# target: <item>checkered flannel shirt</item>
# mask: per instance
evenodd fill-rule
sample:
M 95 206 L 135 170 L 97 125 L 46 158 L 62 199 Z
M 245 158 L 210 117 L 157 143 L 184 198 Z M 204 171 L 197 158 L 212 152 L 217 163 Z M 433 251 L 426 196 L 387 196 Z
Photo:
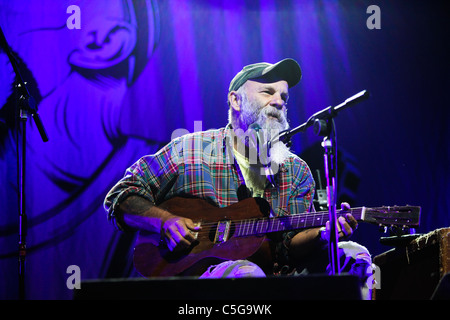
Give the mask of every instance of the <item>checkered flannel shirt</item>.
M 108 219 L 118 228 L 122 230 L 125 228 L 120 218 L 115 215 L 115 210 L 125 198 L 131 195 L 139 195 L 157 205 L 174 196 L 186 194 L 202 198 L 214 203 L 221 207 L 225 207 L 239 201 L 238 188 L 245 182 L 233 154 L 231 143 L 232 136 L 231 127 L 192 133 L 174 139 L 155 154 L 144 156 L 126 170 L 124 177 L 110 190 L 105 199 L 104 206 L 108 214 Z M 314 209 L 312 205 L 315 184 L 309 168 L 305 162 L 293 153 L 280 167 L 275 176 L 275 186 L 268 182 L 264 191 L 264 198 L 270 203 L 273 216 L 281 216 L 306 212 Z M 287 249 L 290 239 L 295 235 L 296 230 L 282 233 L 277 249 L 278 254 L 288 260 Z

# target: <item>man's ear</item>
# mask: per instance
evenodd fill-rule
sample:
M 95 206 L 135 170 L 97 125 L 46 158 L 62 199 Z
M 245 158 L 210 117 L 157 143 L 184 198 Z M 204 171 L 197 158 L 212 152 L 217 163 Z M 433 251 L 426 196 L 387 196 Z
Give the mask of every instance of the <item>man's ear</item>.
M 236 91 L 230 91 L 228 95 L 228 102 L 230 107 L 232 108 L 236 111 L 240 112 L 241 103 L 241 99 L 239 95 Z

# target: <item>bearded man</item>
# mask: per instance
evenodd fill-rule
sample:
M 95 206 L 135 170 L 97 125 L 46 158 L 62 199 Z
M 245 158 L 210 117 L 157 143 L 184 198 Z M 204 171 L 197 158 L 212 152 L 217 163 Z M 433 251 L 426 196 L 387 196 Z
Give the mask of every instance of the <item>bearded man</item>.
M 314 180 L 307 164 L 292 152 L 281 142 L 275 139 L 279 132 L 289 128 L 286 105 L 289 97 L 289 89 L 301 80 L 301 68 L 294 59 L 285 59 L 277 63 L 258 63 L 245 66 L 231 81 L 228 94 L 229 122 L 225 128 L 192 133 L 176 138 L 155 154 L 144 156 L 126 170 L 125 176 L 107 194 L 104 205 L 110 221 L 122 230 L 144 230 L 158 235 L 160 244 L 170 251 L 179 252 L 196 245 L 196 234 L 202 230 L 202 225 L 188 218 L 173 213 L 158 206 L 168 199 L 179 196 L 186 196 L 200 198 L 221 208 L 229 206 L 249 197 L 262 198 L 270 205 L 269 215 L 275 217 L 313 212 Z M 329 229 L 322 227 L 303 230 L 287 230 L 270 236 L 274 254 L 260 265 L 246 258 L 214 262 L 199 274 L 200 278 L 221 277 L 263 277 L 269 275 L 293 275 L 327 272 L 328 265 L 327 250 Z M 370 276 L 371 259 L 367 249 L 353 242 L 347 241 L 357 227 L 357 221 L 350 215 L 338 218 L 339 245 L 343 271 L 351 271 L 361 276 L 366 299 L 371 287 L 367 280 Z M 267 141 L 275 140 L 268 149 Z

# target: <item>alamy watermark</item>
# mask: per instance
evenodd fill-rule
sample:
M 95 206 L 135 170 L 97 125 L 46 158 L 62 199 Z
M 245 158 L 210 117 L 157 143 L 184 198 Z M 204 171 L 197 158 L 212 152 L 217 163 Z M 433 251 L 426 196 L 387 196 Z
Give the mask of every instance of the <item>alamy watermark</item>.
M 75 5 L 69 5 L 66 10 L 66 13 L 71 15 L 66 19 L 66 24 L 67 28 L 71 30 L 76 29 L 81 29 L 81 10 L 79 6 Z M 371 15 L 366 19 L 366 25 L 369 30 L 377 29 L 381 29 L 381 10 L 379 6 L 375 5 L 371 5 L 367 7 L 366 13 Z
M 366 13 L 368 14 L 372 14 L 367 18 L 366 23 L 366 25 L 369 30 L 377 29 L 381 29 L 381 10 L 379 6 L 375 5 L 371 5 L 367 8 Z
M 281 131 L 276 129 L 256 129 L 250 128 L 246 131 L 238 129 L 225 128 L 225 141 L 227 146 L 234 146 L 232 147 L 223 149 L 223 141 L 219 141 L 215 139 L 211 139 L 211 143 L 202 143 L 203 160 L 219 163 L 230 164 L 234 163 L 233 149 L 237 150 L 242 155 L 246 154 L 247 159 L 249 164 L 260 164 L 264 166 L 261 169 L 261 174 L 266 175 L 268 169 L 273 176 L 278 172 L 280 160 L 278 156 L 279 152 L 279 135 Z M 189 150 L 192 146 L 192 142 L 188 139 L 183 139 L 184 136 L 190 133 L 187 129 L 180 128 L 173 131 L 171 136 L 171 140 L 174 144 L 174 148 L 172 148 L 172 157 L 179 158 L 184 150 Z M 202 121 L 194 121 L 194 132 L 202 131 Z M 197 160 L 188 160 L 192 162 Z
M 66 25 L 68 29 L 72 30 L 73 29 L 81 29 L 81 10 L 79 6 L 75 5 L 71 5 L 67 7 L 66 12 L 66 13 L 71 15 L 66 19 Z
M 380 267 L 373 263 L 368 267 L 368 268 L 366 272 L 371 274 L 368 278 L 367 283 L 371 283 L 372 285 L 372 289 L 381 289 L 381 271 Z
M 81 289 L 81 270 L 79 266 L 75 265 L 69 265 L 66 270 L 66 273 L 71 275 L 66 279 L 66 284 L 67 288 L 71 290 L 76 289 Z

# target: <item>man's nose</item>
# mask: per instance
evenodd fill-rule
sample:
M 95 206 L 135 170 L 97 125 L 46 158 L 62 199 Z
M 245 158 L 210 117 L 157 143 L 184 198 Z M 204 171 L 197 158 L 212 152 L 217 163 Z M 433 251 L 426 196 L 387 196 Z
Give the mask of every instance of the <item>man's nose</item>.
M 271 102 L 270 100 L 270 105 L 278 109 L 282 109 L 285 105 L 286 103 L 283 99 L 279 93 L 275 93 L 272 97 Z

